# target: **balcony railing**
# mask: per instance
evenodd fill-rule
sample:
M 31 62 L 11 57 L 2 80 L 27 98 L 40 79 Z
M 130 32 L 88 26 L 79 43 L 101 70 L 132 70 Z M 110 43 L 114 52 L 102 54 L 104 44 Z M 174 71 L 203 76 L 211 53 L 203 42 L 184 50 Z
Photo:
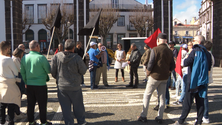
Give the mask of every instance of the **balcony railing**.
M 147 5 L 139 4 L 90 4 L 89 7 L 89 9 L 95 9 L 106 8 L 121 9 L 141 9 L 142 8 L 147 9 L 151 9 L 151 5 L 145 6 Z

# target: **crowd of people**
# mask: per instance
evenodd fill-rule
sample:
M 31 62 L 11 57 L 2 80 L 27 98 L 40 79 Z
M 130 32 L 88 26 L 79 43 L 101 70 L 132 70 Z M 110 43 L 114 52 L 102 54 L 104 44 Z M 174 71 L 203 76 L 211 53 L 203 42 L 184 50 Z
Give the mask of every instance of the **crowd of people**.
M 63 117 L 66 125 L 74 125 L 74 121 L 72 115 L 71 105 L 73 105 L 73 111 L 79 125 L 86 125 L 85 115 L 85 111 L 81 86 L 85 86 L 84 81 L 84 75 L 88 68 L 90 75 L 90 89 L 98 89 L 101 75 L 102 73 L 103 82 L 104 86 L 109 87 L 107 79 L 107 70 L 109 70 L 111 63 L 108 53 L 102 43 L 89 42 L 90 48 L 86 54 L 89 58 L 89 64 L 87 69 L 85 64 L 84 53 L 81 42 L 79 42 L 75 45 L 73 41 L 69 39 L 63 44 L 59 44 L 58 50 L 52 58 L 51 66 L 45 56 L 40 53 L 40 46 L 38 42 L 34 40 L 29 43 L 30 52 L 28 54 L 24 52 L 24 45 L 20 44 L 10 56 L 11 46 L 9 42 L 4 41 L 0 43 L 0 111 L 0 125 L 6 124 L 6 107 L 8 110 L 8 125 L 14 125 L 14 117 L 27 117 L 29 125 L 35 125 L 37 124 L 34 118 L 35 103 L 38 102 L 41 125 L 52 125 L 52 123 L 47 121 L 47 103 L 48 95 L 46 82 L 49 81 L 49 72 L 56 79 L 58 99 L 61 106 Z M 203 123 L 209 123 L 208 103 L 207 92 L 208 84 L 212 82 L 212 70 L 214 63 L 214 58 L 210 51 L 212 47 L 212 43 L 205 40 L 203 36 L 196 36 L 193 41 L 182 45 L 180 52 L 175 48 L 174 42 L 167 42 L 167 35 L 164 33 L 160 33 L 157 38 L 157 47 L 151 48 L 147 45 L 143 46 L 145 51 L 142 56 L 135 43 L 132 43 L 128 52 L 125 52 L 121 44 L 116 45 L 118 49 L 115 53 L 115 61 L 114 68 L 116 72 L 115 78 L 115 82 L 118 82 L 118 73 L 121 69 L 122 77 L 122 81 L 125 83 L 124 70 L 129 73 L 130 81 L 126 88 L 138 88 L 139 83 L 138 74 L 138 68 L 141 63 L 145 76 L 143 80 L 146 86 L 143 98 L 143 106 L 141 114 L 137 117 L 138 121 L 147 122 L 147 117 L 150 99 L 154 91 L 157 90 L 158 96 L 158 104 L 154 109 L 159 111 L 155 120 L 158 124 L 163 122 L 163 114 L 165 107 L 169 108 L 169 99 L 170 101 L 169 87 L 176 90 L 175 97 L 179 99 L 172 104 L 178 105 L 182 105 L 182 113 L 179 119 L 174 125 L 182 125 L 190 111 L 194 97 L 197 109 L 197 118 L 194 125 L 199 125 Z M 20 111 L 22 93 L 27 95 L 27 116 Z M 182 74 L 176 75 L 175 66 L 180 65 L 182 69 Z M 171 74 L 173 77 L 173 83 L 171 86 Z

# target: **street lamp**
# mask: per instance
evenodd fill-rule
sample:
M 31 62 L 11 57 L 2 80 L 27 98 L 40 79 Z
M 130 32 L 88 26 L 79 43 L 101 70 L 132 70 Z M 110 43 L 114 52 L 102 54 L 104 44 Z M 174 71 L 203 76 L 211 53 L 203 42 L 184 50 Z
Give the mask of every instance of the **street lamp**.
M 68 30 L 68 39 L 70 39 L 70 35 L 69 28 L 71 24 L 68 20 L 67 24 Z
M 145 36 L 147 37 L 147 33 L 148 21 L 146 21 L 145 24 L 145 32 L 146 30 L 145 34 L 146 32 Z

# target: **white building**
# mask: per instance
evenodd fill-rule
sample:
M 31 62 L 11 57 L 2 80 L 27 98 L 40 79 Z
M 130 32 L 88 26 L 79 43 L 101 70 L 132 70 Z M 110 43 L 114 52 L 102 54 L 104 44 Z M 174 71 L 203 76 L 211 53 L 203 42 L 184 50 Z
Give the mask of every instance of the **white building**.
M 40 43 L 41 47 L 41 49 L 46 48 L 48 48 L 48 46 L 50 39 L 50 31 L 46 29 L 46 28 L 42 23 L 42 19 L 45 18 L 50 11 L 50 10 L 55 9 L 58 5 L 59 4 L 70 10 L 71 13 L 74 13 L 74 25 L 71 25 L 69 31 L 69 38 L 73 39 L 76 41 L 77 41 L 81 38 L 77 34 L 79 30 L 79 29 L 85 25 L 86 25 L 86 10 L 86 5 L 84 2 L 88 1 L 87 0 L 83 0 L 82 4 L 81 5 L 77 2 L 73 3 L 75 1 L 71 0 L 23 0 L 23 12 L 26 16 L 31 25 L 30 29 L 26 31 L 26 32 L 23 36 L 23 41 L 24 43 L 28 42 L 27 43 L 34 39 L 35 40 L 36 40 Z M 58 44 L 58 42 L 57 38 L 54 37 L 53 48 L 56 48 Z M 79 18 L 80 16 L 84 18 L 85 19 L 80 20 Z M 84 43 L 86 42 L 86 38 L 84 38 Z M 83 8 L 79 8 L 79 6 L 83 6 Z M 80 12 L 80 9 L 85 12 Z M 84 15 L 79 15 L 80 13 Z M 81 23 L 79 22 L 85 22 L 83 23 L 79 24 Z M 77 32 L 77 33 L 74 34 L 74 32 Z M 68 35 L 67 33 L 67 37 L 68 39 Z M 75 12 L 74 10 L 75 7 Z
M 135 37 L 139 36 L 138 32 L 135 29 L 132 24 L 130 24 L 129 18 L 134 14 L 133 10 L 144 8 L 150 10 L 147 16 L 153 17 L 152 16 L 152 11 L 151 5 L 146 5 L 139 2 L 135 0 L 92 0 L 90 3 L 89 7 L 90 11 L 90 15 L 95 12 L 91 11 L 94 9 L 106 7 L 106 6 L 117 9 L 119 16 L 117 22 L 114 24 L 109 33 L 106 40 L 107 44 L 107 46 L 112 46 L 110 47 L 115 48 L 117 44 L 122 42 L 121 39 L 123 37 Z
M 129 19 L 130 16 L 132 12 L 131 10 L 137 8 L 145 7 L 151 10 L 149 16 L 152 17 L 152 10 L 151 5 L 145 6 L 147 5 L 142 4 L 135 0 L 92 0 L 89 4 L 89 10 L 95 9 L 98 8 L 101 4 L 101 6 L 105 5 L 109 5 L 116 9 L 118 9 L 119 13 L 118 21 L 114 24 L 108 35 L 106 40 L 108 44 L 106 44 L 112 47 L 116 47 L 117 43 L 121 43 L 121 38 L 124 37 L 136 37 L 139 35 L 138 34 L 134 27 L 130 24 Z M 23 0 L 23 13 L 25 13 L 26 14 L 28 19 L 31 23 L 32 24 L 30 28 L 23 36 L 23 42 L 28 42 L 34 39 L 38 41 L 41 45 L 41 49 L 46 48 L 47 48 L 50 40 L 50 31 L 46 29 L 44 25 L 42 23 L 42 18 L 45 18 L 47 14 L 50 10 L 55 4 L 53 3 L 58 3 L 66 5 L 67 7 L 74 6 L 73 1 L 74 0 L 63 0 L 63 3 L 59 3 L 62 1 L 60 0 Z M 81 27 L 78 25 L 83 23 L 77 23 L 74 27 L 74 25 L 70 26 L 70 34 L 71 34 L 70 38 L 75 39 L 73 40 L 78 41 L 79 36 L 76 34 Z M 84 24 L 85 26 L 87 22 L 85 17 L 85 10 L 84 12 Z M 84 38 L 84 46 L 86 46 L 86 38 Z M 58 43 L 58 41 L 54 40 L 54 43 Z M 76 15 L 77 17 L 83 15 Z M 94 12 L 89 12 L 92 13 L 96 13 Z M 56 44 L 53 46 L 56 47 Z
M 212 41 L 213 37 L 213 2 L 210 0 L 202 0 L 201 4 L 201 8 L 199 10 L 199 15 L 200 25 L 199 34 L 204 36 L 206 39 L 207 40 Z

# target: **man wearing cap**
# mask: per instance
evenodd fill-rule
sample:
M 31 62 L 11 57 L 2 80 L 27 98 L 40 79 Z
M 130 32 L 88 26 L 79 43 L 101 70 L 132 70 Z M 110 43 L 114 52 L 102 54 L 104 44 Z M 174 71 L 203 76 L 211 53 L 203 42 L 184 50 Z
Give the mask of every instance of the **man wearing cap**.
M 147 77 L 148 79 L 147 75 L 147 71 L 146 73 L 147 67 L 147 65 L 149 61 L 150 50 L 148 45 L 146 44 L 145 43 L 144 49 L 145 51 L 141 58 L 141 63 L 143 66 L 143 70 L 145 74 L 145 80 L 144 78 L 143 82 L 147 82 Z
M 143 108 L 142 113 L 138 117 L 138 121 L 145 122 L 147 121 L 147 118 L 146 118 L 148 111 L 149 106 L 149 102 L 153 92 L 157 87 L 158 91 L 158 96 L 160 99 L 160 103 L 158 112 L 158 116 L 155 119 L 156 122 L 161 123 L 162 123 L 163 114 L 165 105 L 165 97 L 167 80 L 169 76 L 171 71 L 175 68 L 175 62 L 174 64 L 173 54 L 166 44 L 167 42 L 167 35 L 164 33 L 160 33 L 158 36 L 157 43 L 157 47 L 154 47 L 151 51 L 150 57 L 147 68 L 147 76 L 149 76 L 149 80 L 146 86 L 146 88 L 143 99 Z
M 89 56 L 90 60 L 89 63 L 90 79 L 91 85 L 91 89 L 95 89 L 99 87 L 96 85 L 95 86 L 96 72 L 97 68 L 99 60 L 99 59 L 101 56 L 103 52 L 102 50 L 99 54 L 97 50 L 96 52 L 96 46 L 98 44 L 92 41 L 91 43 L 90 41 L 90 48 L 88 52 L 87 52 Z

